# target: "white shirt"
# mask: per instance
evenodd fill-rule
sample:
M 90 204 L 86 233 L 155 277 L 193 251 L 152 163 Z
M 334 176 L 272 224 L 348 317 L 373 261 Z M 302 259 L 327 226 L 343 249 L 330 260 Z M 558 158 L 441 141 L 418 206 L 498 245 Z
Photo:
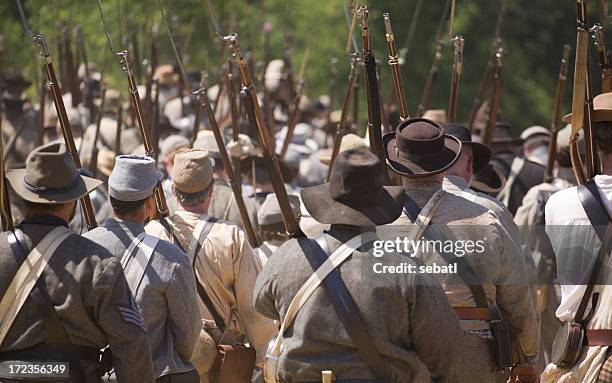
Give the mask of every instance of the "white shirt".
M 568 226 L 591 225 L 577 193 L 577 187 L 572 187 L 553 194 L 546 205 L 546 231 L 557 254 L 558 262 L 560 255 L 558 251 L 559 243 L 571 241 L 567 236 Z M 556 312 L 557 317 L 562 321 L 572 320 L 586 289 L 586 285 L 574 285 L 561 282 L 561 302 Z M 597 175 L 594 180 L 608 214 L 612 215 L 612 175 Z M 574 271 L 580 274 L 580 280 L 588 279 L 594 262 L 594 257 L 590 257 L 586 263 L 576 262 L 584 267 Z

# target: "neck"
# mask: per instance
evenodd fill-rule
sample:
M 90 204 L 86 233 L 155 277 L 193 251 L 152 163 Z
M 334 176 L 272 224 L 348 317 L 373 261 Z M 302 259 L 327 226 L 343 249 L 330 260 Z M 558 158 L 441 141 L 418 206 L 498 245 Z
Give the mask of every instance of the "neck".
M 438 174 L 436 175 L 419 178 L 414 178 L 402 177 L 402 184 L 404 187 L 404 189 L 412 188 L 422 186 L 434 186 L 438 185 L 440 188 L 445 174 Z
M 189 206 L 181 205 L 180 204 L 181 210 L 196 214 L 200 214 L 200 215 L 209 213 L 208 212 L 208 202 L 207 202 L 196 205 Z
M 119 214 L 115 213 L 116 218 L 123 221 L 128 221 L 136 223 L 140 225 L 144 226 L 145 220 L 145 215 L 140 213 L 124 214 Z

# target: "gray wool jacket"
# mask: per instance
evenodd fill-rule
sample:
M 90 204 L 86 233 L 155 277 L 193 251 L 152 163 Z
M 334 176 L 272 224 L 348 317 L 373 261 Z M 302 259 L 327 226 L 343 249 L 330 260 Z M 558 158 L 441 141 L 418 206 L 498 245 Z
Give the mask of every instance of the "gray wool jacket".
M 139 324 L 142 320 L 137 311 L 119 261 L 100 245 L 75 234 L 67 238 L 58 248 L 40 278 L 43 282 L 72 344 L 102 349 L 109 345 L 112 351 L 114 368 L 119 382 L 154 382 L 150 350 L 145 331 Z M 38 307 L 28 297 L 0 348 L 0 352 L 23 349 L 48 342 L 48 335 Z M 26 221 L 20 225 L 28 248 L 32 248 L 55 227 L 67 224 L 60 219 L 50 216 L 40 216 Z M 12 254 L 7 238 L 9 233 L 0 233 L 0 296 L 4 295 L 20 264 Z M 96 365 L 82 363 L 87 374 L 95 374 Z
M 375 345 L 389 369 L 392 382 L 430 382 L 433 377 L 440 383 L 461 381 L 456 355 L 460 355 L 463 337 L 458 320 L 450 306 L 442 287 L 428 274 L 375 274 L 372 267 L 380 260 L 365 252 L 355 251 L 352 256 L 338 267 L 342 278 L 358 307 Z M 319 286 L 298 313 L 292 326 L 286 331 L 282 352 L 279 359 L 278 374 L 280 382 L 309 382 L 320 381 L 321 370 L 332 370 L 338 381 L 373 378 L 336 313 L 324 287 Z M 283 320 L 292 299 L 303 284 L 314 272 L 309 260 L 313 260 L 312 255 L 306 255 L 300 246 L 300 242 L 305 243 L 309 239 L 293 239 L 283 244 L 270 258 L 259 275 L 254 290 L 254 302 L 256 310 L 266 316 L 276 320 Z M 333 227 L 325 235 L 330 251 L 334 251 L 342 243 L 357 234 Z M 413 263 L 409 258 L 398 254 L 385 254 L 384 264 Z M 310 242 L 305 249 L 312 249 Z
M 197 306 L 195 280 L 193 270 L 185 254 L 176 246 L 160 239 L 156 247 L 135 298 L 146 325 L 149 342 L 152 353 L 156 377 L 174 373 L 187 372 L 195 368 L 189 361 L 195 347 L 202 325 L 201 317 Z M 84 236 L 108 249 L 115 256 L 121 258 L 130 244 L 133 238 L 145 231 L 143 226 L 133 222 L 109 218 L 99 227 L 89 232 Z

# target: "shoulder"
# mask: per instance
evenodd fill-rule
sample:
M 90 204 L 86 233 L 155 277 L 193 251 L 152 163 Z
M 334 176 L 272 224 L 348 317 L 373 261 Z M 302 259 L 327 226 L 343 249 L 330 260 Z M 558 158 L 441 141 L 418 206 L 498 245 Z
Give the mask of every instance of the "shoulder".
M 149 236 L 157 239 L 158 241 L 154 250 L 161 255 L 167 262 L 179 264 L 187 261 L 187 256 L 179 247 L 174 244 L 162 239 L 149 235 Z
M 160 238 L 161 239 L 167 241 L 169 238 L 169 234 L 166 229 L 159 221 L 155 220 L 151 220 L 145 227 L 145 232 L 149 235 Z
M 572 187 L 558 191 L 551 196 L 548 200 L 545 207 L 546 223 L 548 225 L 564 224 L 568 223 L 567 220 L 584 218 L 585 214 L 579 199 L 577 191 L 577 187 Z

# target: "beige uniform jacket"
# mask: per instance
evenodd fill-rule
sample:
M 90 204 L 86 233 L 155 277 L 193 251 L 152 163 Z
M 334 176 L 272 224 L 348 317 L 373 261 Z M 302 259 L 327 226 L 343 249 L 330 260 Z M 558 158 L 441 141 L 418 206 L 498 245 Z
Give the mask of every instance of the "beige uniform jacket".
M 538 339 L 537 316 L 531 297 L 529 277 L 521 250 L 502 226 L 498 217 L 491 210 L 447 192 L 424 235 L 426 240 L 450 240 L 457 246 L 462 242 L 469 241 L 482 241 L 470 252 L 459 253 L 458 246 L 453 254 L 463 257 L 481 280 L 489 302 L 496 302 L 504 318 L 517 330 L 515 333 L 525 354 L 529 356 L 536 354 L 538 350 Z M 433 274 L 445 291 L 452 307 L 476 307 L 471 291 L 457 272 L 456 274 Z M 441 183 L 424 182 L 408 185 L 406 195 L 414 200 L 421 209 L 435 192 L 441 188 Z M 447 264 L 446 260 L 433 246 L 417 255 L 426 264 Z M 480 321 L 461 321 L 461 325 L 464 331 L 487 329 L 489 323 Z M 403 213 L 393 224 L 396 230 L 403 230 L 404 225 L 412 225 L 412 221 Z
M 226 323 L 228 332 L 233 332 L 236 337 L 245 335 L 251 345 L 257 349 L 257 365 L 262 367 L 268 342 L 277 332 L 274 322 L 262 316 L 255 311 L 252 296 L 256 279 L 262 267 L 258 259 L 254 254 L 243 231 L 236 226 L 219 220 L 213 227 L 204 242 L 202 248 L 195 258 L 195 266 L 196 276 L 206 289 L 215 307 Z M 169 220 L 182 247 L 187 252 L 194 228 L 200 220 L 209 220 L 209 216 L 178 210 Z M 146 233 L 173 242 L 171 237 L 159 222 L 153 221 L 146 226 Z M 198 303 L 203 319 L 212 321 L 213 317 L 199 298 Z

